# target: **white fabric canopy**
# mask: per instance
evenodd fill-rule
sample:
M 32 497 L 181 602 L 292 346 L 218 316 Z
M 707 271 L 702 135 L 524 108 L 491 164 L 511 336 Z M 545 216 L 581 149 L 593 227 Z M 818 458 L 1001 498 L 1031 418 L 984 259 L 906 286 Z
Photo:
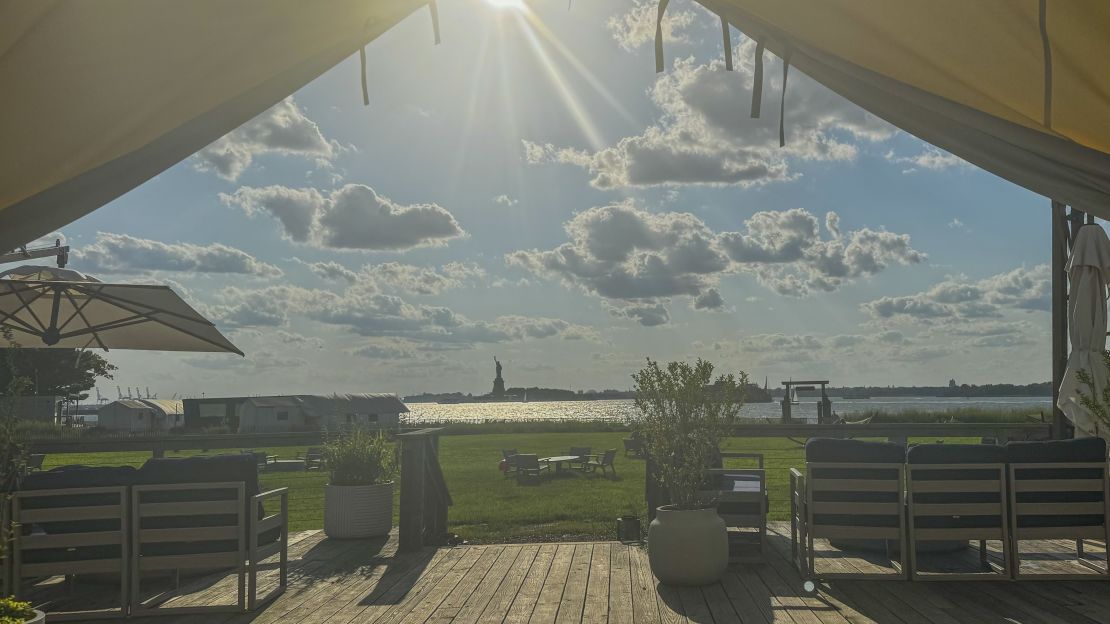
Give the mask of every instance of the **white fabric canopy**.
M 1094 2 L 987 0 L 820 0 L 698 0 L 701 4 L 817 81 L 883 119 L 998 176 L 1050 198 L 1110 220 L 1110 74 L 1104 67 L 1110 52 L 1110 4 Z
M 72 270 L 33 266 L 25 266 L 0 273 L 0 326 L 11 331 L 15 342 L 25 348 L 89 348 L 141 350 L 242 353 L 207 320 L 166 286 L 131 284 L 106 284 Z
M 1102 227 L 1091 224 L 1079 228 L 1067 268 L 1070 285 L 1068 305 L 1068 325 L 1072 348 L 1059 393 L 1058 406 L 1074 425 L 1077 431 L 1087 435 L 1108 435 L 1110 431 L 1079 402 L 1078 392 L 1100 399 L 1110 380 L 1110 376 L 1103 363 L 1103 353 L 1106 347 L 1107 313 L 1107 289 L 1110 284 L 1110 240 Z M 1076 374 L 1081 370 L 1088 371 L 1094 383 L 1093 389 L 1079 382 Z
M 28 0 L 0 3 L 0 252 L 11 250 L 63 226 L 122 195 L 256 116 L 368 44 L 430 0 Z M 358 78 L 352 75 L 352 99 L 358 98 Z

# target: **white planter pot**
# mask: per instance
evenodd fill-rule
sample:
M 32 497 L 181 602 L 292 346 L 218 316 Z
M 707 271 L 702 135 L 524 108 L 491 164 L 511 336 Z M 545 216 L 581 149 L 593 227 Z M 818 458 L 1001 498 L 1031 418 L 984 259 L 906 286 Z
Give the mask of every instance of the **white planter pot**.
M 330 538 L 362 538 L 387 535 L 392 527 L 393 503 L 393 481 L 384 484 L 349 486 L 325 485 L 324 532 Z
M 651 570 L 658 580 L 665 585 L 682 586 L 698 586 L 712 584 L 722 577 L 728 566 L 728 541 L 726 525 L 714 508 L 695 510 L 676 510 L 668 506 L 658 508 L 656 518 L 651 522 L 648 533 L 648 551 Z
M 41 624 L 45 623 L 46 619 L 46 615 L 43 611 L 35 610 L 35 615 L 31 619 L 25 620 L 25 624 Z

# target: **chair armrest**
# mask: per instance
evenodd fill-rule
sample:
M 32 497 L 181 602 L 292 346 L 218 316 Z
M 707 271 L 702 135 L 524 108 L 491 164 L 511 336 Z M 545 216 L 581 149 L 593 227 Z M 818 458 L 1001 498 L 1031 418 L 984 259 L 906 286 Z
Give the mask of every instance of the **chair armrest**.
M 266 499 L 273 498 L 280 495 L 280 496 L 285 497 L 288 495 L 289 487 L 280 487 L 264 492 L 252 496 L 252 500 L 260 502 Z

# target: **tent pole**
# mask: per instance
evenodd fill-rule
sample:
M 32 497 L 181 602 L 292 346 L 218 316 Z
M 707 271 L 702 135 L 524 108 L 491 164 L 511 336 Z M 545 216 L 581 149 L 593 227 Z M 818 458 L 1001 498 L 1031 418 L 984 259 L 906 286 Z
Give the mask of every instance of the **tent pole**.
M 1066 205 L 1054 200 L 1051 205 L 1052 233 L 1052 405 L 1053 420 L 1052 437 L 1058 439 L 1073 437 L 1072 428 L 1061 410 L 1057 407 L 1059 396 L 1059 390 L 1067 363 L 1068 353 L 1068 286 L 1066 266 L 1071 247 L 1078 229 L 1084 223 L 1084 213 L 1073 208 L 1069 213 Z
M 1065 271 L 1069 237 L 1066 210 L 1064 203 L 1053 201 L 1051 205 L 1052 225 L 1051 232 L 1052 342 L 1052 437 L 1056 439 L 1063 438 L 1067 423 L 1064 413 L 1058 408 L 1059 390 L 1063 378 L 1067 354 L 1067 285 Z

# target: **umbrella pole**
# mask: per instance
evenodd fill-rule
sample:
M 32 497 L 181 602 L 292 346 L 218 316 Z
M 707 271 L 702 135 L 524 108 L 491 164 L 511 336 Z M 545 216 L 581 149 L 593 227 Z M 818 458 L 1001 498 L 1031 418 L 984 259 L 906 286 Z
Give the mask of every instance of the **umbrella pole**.
M 1051 231 L 1052 265 L 1051 270 L 1052 288 L 1052 435 L 1056 440 L 1073 437 L 1073 428 L 1059 408 L 1059 390 L 1063 380 L 1068 358 L 1068 278 L 1066 266 L 1077 231 L 1084 223 L 1085 214 L 1073 208 L 1069 212 L 1067 207 L 1063 202 L 1052 201 L 1051 209 L 1052 226 Z

